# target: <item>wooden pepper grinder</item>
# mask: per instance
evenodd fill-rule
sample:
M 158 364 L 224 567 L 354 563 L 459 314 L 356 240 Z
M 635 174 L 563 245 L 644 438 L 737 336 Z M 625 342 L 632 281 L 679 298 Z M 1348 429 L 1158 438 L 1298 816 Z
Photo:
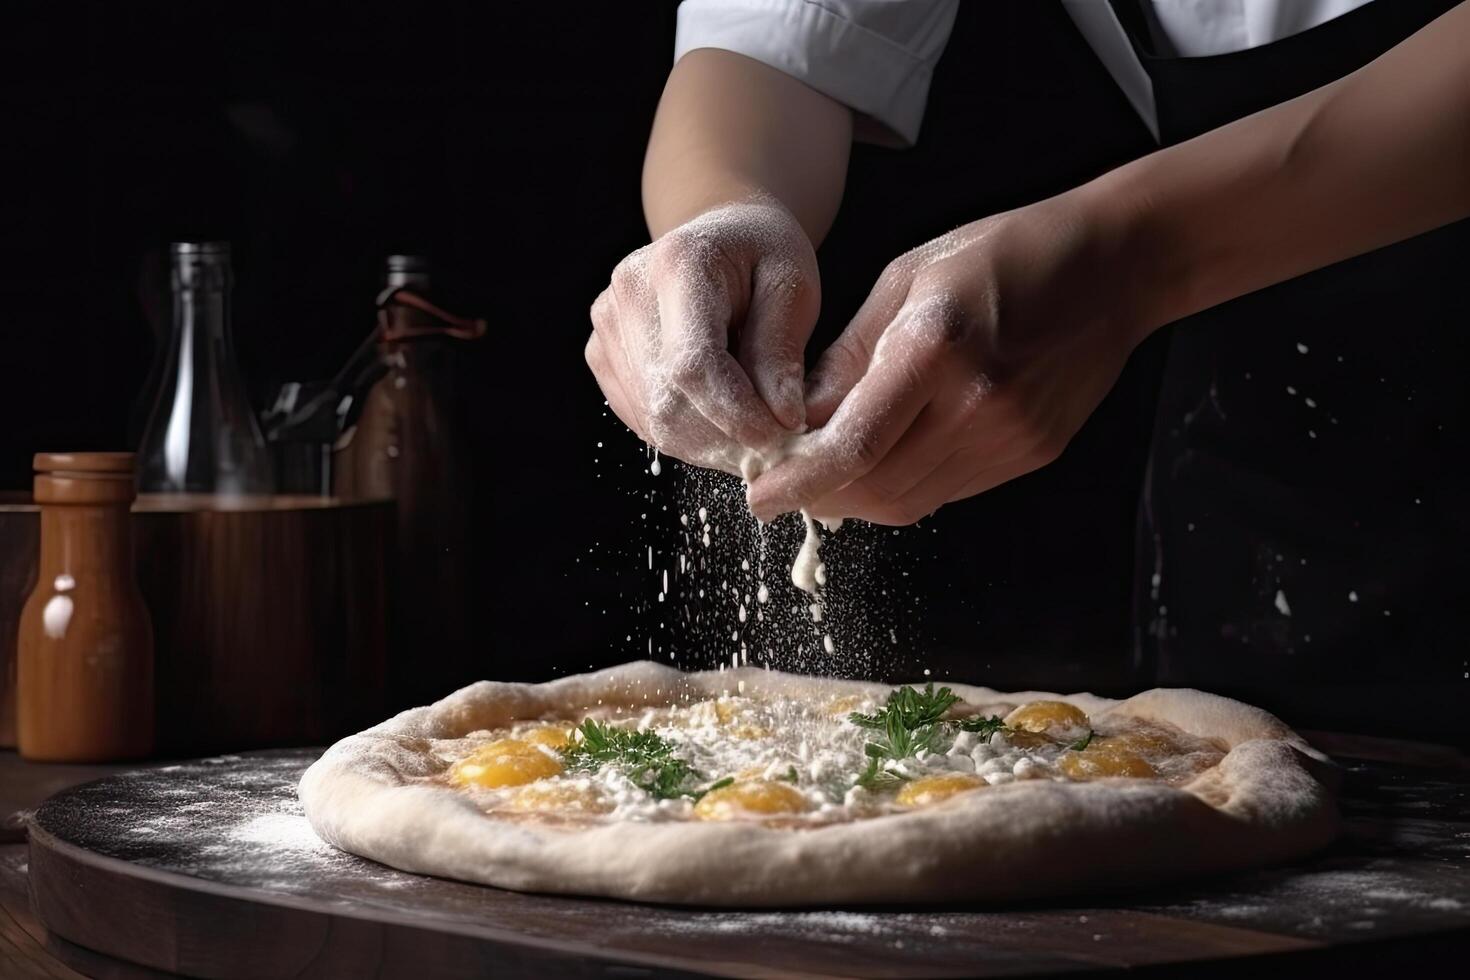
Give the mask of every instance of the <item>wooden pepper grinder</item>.
M 136 580 L 130 506 L 135 497 L 134 456 L 130 453 L 36 454 L 34 498 L 41 507 L 41 529 L 37 584 L 21 612 L 17 648 L 18 749 L 30 760 L 74 762 L 139 758 L 151 752 L 154 740 L 153 637 L 149 616 Z

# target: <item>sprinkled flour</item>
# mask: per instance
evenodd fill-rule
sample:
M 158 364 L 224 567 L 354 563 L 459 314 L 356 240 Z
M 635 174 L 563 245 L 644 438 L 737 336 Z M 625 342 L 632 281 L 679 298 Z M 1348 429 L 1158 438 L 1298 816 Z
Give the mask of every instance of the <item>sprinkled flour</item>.
M 728 474 L 681 464 L 673 467 L 674 501 L 666 527 L 674 532 L 674 548 L 655 561 L 655 594 L 664 593 L 667 613 L 654 602 L 667 644 L 663 651 L 669 661 L 688 669 L 749 665 L 867 679 L 887 673 L 897 648 L 913 633 L 913 616 L 897 616 L 905 604 L 910 612 L 917 599 L 900 596 L 898 563 L 909 556 L 892 546 L 892 530 L 854 522 L 837 534 L 841 521 L 828 523 L 790 514 L 762 526 L 748 510 L 743 481 Z M 666 569 L 669 576 L 666 590 L 662 577 Z

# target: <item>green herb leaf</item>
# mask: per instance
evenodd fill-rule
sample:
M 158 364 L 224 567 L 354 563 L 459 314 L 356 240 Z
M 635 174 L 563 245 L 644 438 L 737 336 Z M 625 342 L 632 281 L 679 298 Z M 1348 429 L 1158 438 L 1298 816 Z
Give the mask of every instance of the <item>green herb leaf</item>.
M 576 728 L 581 737 L 561 750 L 566 768 L 571 771 L 595 771 L 607 766 L 615 766 L 633 782 L 656 799 L 696 798 L 689 786 L 702 778 L 701 774 L 685 761 L 673 755 L 674 746 L 656 733 L 618 728 L 589 719 Z
M 786 773 L 781 778 L 793 784 L 797 783 L 799 779 L 799 773 L 794 765 L 789 767 Z
M 883 729 L 890 727 L 890 720 L 896 718 L 902 727 L 911 730 L 938 722 L 949 708 L 961 699 L 946 686 L 935 691 L 931 681 L 922 692 L 914 687 L 902 687 L 891 692 L 884 707 L 873 715 L 854 713 L 848 719 L 861 727 Z
M 880 791 L 903 782 L 907 779 L 900 774 L 889 771 L 882 767 L 884 760 L 877 756 L 870 756 L 867 768 L 856 778 L 856 784 L 871 791 Z
M 998 715 L 987 718 L 980 715 L 960 720 L 959 725 L 960 730 L 976 734 L 981 742 L 989 743 L 996 733 L 1008 731 L 1007 727 Z
M 943 716 L 960 698 L 945 686 L 936 691 L 931 682 L 922 691 L 913 687 L 902 687 L 891 692 L 883 708 L 872 714 L 851 713 L 848 718 L 854 725 L 881 733 L 864 744 L 869 765 L 857 778 L 856 784 L 872 790 L 904 781 L 903 777 L 884 768 L 886 761 L 913 757 L 921 751 L 938 752 L 942 742 L 952 734 L 951 726 L 942 720 Z
M 694 802 L 699 802 L 704 796 L 713 791 L 734 784 L 734 777 L 725 777 L 717 781 L 702 789 L 686 795 Z
M 1089 730 L 1085 737 L 1072 743 L 1067 746 L 1068 748 L 1079 752 L 1084 750 L 1089 746 L 1095 735 L 1095 730 Z

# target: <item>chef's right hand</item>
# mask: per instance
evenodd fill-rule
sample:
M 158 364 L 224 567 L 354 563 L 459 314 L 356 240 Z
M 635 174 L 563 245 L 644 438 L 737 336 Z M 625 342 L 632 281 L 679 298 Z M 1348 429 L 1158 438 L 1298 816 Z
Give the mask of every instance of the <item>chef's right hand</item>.
M 806 233 L 788 210 L 771 198 L 762 197 L 710 209 L 631 254 L 614 269 L 610 284 L 591 306 L 594 331 L 585 349 L 586 359 L 615 414 L 645 441 L 677 459 L 734 472 L 745 451 L 771 448 L 805 425 L 803 352 L 817 317 L 820 299 L 816 257 Z

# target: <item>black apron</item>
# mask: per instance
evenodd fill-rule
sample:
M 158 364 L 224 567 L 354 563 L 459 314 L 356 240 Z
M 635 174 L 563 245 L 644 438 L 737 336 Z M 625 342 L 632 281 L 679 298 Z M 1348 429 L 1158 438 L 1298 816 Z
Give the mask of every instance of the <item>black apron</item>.
M 1300 726 L 1391 733 L 1463 741 L 1470 723 L 1470 410 L 1466 379 L 1470 374 L 1470 222 L 1464 221 L 1216 307 L 1173 326 L 1141 504 L 1137 548 L 1135 648 L 1140 673 L 1161 685 L 1200 687 L 1260 704 Z M 1114 3 L 1153 82 L 1163 143 L 1174 143 L 1318 87 L 1355 70 L 1455 5 L 1451 0 L 1378 0 L 1307 32 L 1242 53 L 1200 58 L 1162 58 L 1152 52 L 1134 0 Z

